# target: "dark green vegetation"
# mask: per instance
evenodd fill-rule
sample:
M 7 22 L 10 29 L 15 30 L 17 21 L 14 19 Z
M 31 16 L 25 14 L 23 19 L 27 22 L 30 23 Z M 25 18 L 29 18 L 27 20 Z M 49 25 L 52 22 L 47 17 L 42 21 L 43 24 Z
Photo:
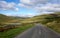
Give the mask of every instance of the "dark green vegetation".
M 9 31 L 0 32 L 0 38 L 12 38 L 24 31 L 29 28 L 33 27 L 33 24 L 27 24 L 23 25 L 17 28 L 8 30 Z

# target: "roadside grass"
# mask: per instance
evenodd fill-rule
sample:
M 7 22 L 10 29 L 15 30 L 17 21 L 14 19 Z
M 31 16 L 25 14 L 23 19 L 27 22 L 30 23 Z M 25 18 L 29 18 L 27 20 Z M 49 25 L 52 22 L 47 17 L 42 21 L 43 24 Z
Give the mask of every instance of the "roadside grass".
M 23 25 L 17 28 L 8 30 L 9 31 L 0 32 L 0 38 L 12 38 L 21 33 L 29 28 L 33 27 L 33 24 L 25 24 L 27 25 Z
M 52 23 L 48 23 L 46 24 L 47 26 L 48 27 L 59 33 L 60 33 L 60 23 L 50 22 Z

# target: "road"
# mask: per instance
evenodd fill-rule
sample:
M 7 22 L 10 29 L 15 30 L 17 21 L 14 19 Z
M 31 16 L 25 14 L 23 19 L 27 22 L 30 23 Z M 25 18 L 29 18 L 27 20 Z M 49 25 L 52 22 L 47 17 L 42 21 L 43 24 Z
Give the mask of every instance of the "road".
M 20 34 L 13 38 L 60 38 L 60 34 L 59 34 L 52 30 L 46 27 L 39 24 L 36 24 L 36 26 L 31 28 Z

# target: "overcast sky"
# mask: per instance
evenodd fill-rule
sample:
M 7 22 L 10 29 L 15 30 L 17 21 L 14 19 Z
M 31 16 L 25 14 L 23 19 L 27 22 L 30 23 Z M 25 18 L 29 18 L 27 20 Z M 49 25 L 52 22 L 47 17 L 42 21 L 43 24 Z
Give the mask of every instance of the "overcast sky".
M 26 17 L 30 17 L 41 14 L 46 14 L 55 12 L 59 12 L 60 10 L 60 0 L 0 0 L 0 14 L 4 14 L 10 16 L 19 16 Z

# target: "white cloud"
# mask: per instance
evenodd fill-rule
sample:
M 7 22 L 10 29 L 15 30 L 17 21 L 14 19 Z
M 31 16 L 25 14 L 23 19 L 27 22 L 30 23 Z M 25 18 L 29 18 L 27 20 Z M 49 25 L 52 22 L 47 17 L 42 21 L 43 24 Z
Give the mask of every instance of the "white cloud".
M 18 5 L 23 7 L 30 8 L 34 8 L 34 7 L 39 5 L 43 3 L 47 3 L 47 0 L 20 0 L 20 3 Z
M 20 8 L 15 8 L 15 11 L 18 11 L 19 9 Z
M 16 5 L 14 2 L 8 3 L 5 1 L 0 1 L 0 10 L 19 10 L 15 7 Z
M 20 6 L 24 7 L 25 5 L 21 3 L 19 3 L 18 6 Z
M 31 0 L 20 0 L 21 3 L 27 4 L 31 4 Z
M 21 3 L 19 3 L 18 6 L 20 7 L 31 8 L 32 6 Z
M 21 3 L 28 4 L 35 4 L 42 3 L 46 3 L 48 1 L 46 0 L 20 0 Z
M 39 15 L 46 14 L 48 14 L 53 13 L 53 12 L 41 11 L 40 10 Z
M 48 4 L 48 2 L 46 5 L 39 7 L 35 7 L 35 9 L 42 11 L 51 11 L 55 12 L 56 11 L 60 11 L 60 5 L 58 4 L 50 4 L 52 3 Z
M 39 11 L 40 12 L 46 12 L 44 13 L 48 12 L 51 13 L 49 12 L 53 12 L 60 11 L 60 4 L 56 3 L 47 2 L 50 0 L 20 0 L 21 4 L 20 2 L 21 5 L 19 6 L 26 7 L 30 8 L 30 7 L 34 9 Z M 52 1 L 53 0 L 51 0 L 51 1 Z

